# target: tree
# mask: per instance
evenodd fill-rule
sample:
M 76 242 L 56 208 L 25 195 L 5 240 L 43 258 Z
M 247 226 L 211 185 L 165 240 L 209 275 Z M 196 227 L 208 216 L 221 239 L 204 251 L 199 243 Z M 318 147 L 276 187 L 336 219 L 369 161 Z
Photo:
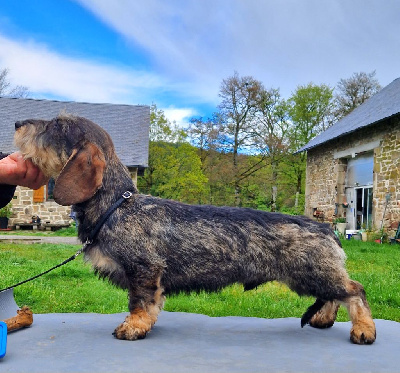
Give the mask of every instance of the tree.
M 292 123 L 291 136 L 291 148 L 295 151 L 308 142 L 317 135 L 329 127 L 329 120 L 333 106 L 333 89 L 324 84 L 316 85 L 310 83 L 305 86 L 300 85 L 292 95 L 289 100 L 289 112 Z
M 294 183 L 296 186 L 296 192 L 301 194 L 304 181 L 306 153 L 294 154 L 298 149 L 305 145 L 313 138 L 328 127 L 333 105 L 333 89 L 324 84 L 316 85 L 310 83 L 305 86 L 298 86 L 296 90 L 289 100 L 289 112 L 292 124 L 289 133 L 290 149 L 292 153 L 289 158 L 288 166 L 289 172 L 294 179 Z
M 221 134 L 220 129 L 221 127 L 218 114 L 216 112 L 213 117 L 205 120 L 201 117 L 191 119 L 189 128 L 188 132 L 191 139 L 192 144 L 199 149 L 200 157 L 202 164 L 204 170 L 206 159 L 213 153 L 212 151 L 218 150 L 218 144 L 221 143 Z
M 222 139 L 221 147 L 225 147 L 226 151 L 232 153 L 232 159 L 234 171 L 234 176 L 235 204 L 240 206 L 240 181 L 246 177 L 246 170 L 240 170 L 238 160 L 239 151 L 247 151 L 254 147 L 256 134 L 255 127 L 255 120 L 261 93 L 264 89 L 262 83 L 250 76 L 240 77 L 236 71 L 233 76 L 223 80 L 220 87 L 220 94 L 221 102 L 219 106 L 220 114 L 222 119 L 221 132 L 224 135 Z
M 9 74 L 9 70 L 7 68 L 3 68 L 5 69 L 0 70 L 0 96 L 7 97 L 23 98 L 28 96 L 29 92 L 28 93 L 28 88 L 23 86 L 12 86 L 11 83 L 8 78 Z
M 271 210 L 276 211 L 277 180 L 278 178 L 278 169 L 280 161 L 284 158 L 288 149 L 287 142 L 287 136 L 289 127 L 288 116 L 288 104 L 281 98 L 279 89 L 264 90 L 261 93 L 259 102 L 258 121 L 258 134 L 259 148 L 263 149 L 261 153 L 264 156 L 259 160 L 262 162 L 267 161 L 271 169 Z
M 150 108 L 150 134 L 149 132 L 150 141 L 161 141 L 173 143 L 178 142 L 184 141 L 187 136 L 184 130 L 180 129 L 175 122 L 171 123 L 165 116 L 164 110 L 157 108 L 156 104 L 153 103 Z
M 197 153 L 197 149 L 188 143 L 174 144 L 163 142 L 151 142 L 150 147 L 149 166 L 146 170 L 144 176 L 138 180 L 140 190 L 158 197 L 177 200 L 182 202 L 199 204 L 207 202 L 207 179 L 201 169 L 201 162 Z
M 338 83 L 336 88 L 335 101 L 336 106 L 334 115 L 336 120 L 339 120 L 348 114 L 368 99 L 373 95 L 381 90 L 381 86 L 375 76 L 377 71 L 373 71 L 369 73 L 362 72 L 358 73 L 354 73 L 349 79 L 341 79 Z
M 150 132 L 149 159 L 149 165 L 143 176 L 138 179 L 138 187 L 142 192 L 165 198 L 178 200 L 182 202 L 193 203 L 205 203 L 207 198 L 207 179 L 201 169 L 201 162 L 195 147 L 184 141 L 186 137 L 186 132 L 170 122 L 165 116 L 163 111 L 154 104 L 151 106 L 150 119 Z

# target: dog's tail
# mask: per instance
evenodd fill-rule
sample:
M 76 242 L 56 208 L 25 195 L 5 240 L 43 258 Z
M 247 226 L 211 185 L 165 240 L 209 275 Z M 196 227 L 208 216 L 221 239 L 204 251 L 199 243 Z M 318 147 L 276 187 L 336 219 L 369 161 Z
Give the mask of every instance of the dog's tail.
M 301 325 L 302 329 L 306 324 L 308 324 L 313 316 L 325 305 L 326 301 L 322 300 L 317 298 L 314 304 L 309 307 L 303 315 L 301 319 Z

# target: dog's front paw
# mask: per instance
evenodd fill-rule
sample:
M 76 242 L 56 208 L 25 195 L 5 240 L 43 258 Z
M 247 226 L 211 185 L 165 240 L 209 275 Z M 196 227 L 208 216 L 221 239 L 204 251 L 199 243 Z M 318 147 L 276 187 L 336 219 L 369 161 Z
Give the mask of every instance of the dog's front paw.
M 118 326 L 114 331 L 113 334 L 117 339 L 126 340 L 134 340 L 146 338 L 147 330 L 140 328 L 135 327 L 126 322 L 124 322 Z
M 359 323 L 353 326 L 350 333 L 350 341 L 356 344 L 373 344 L 376 338 L 376 332 L 375 325 L 372 321 L 372 323 Z
M 154 323 L 148 313 L 142 310 L 136 310 L 126 317 L 125 321 L 116 328 L 113 334 L 117 339 L 128 340 L 134 340 L 141 339 L 145 338 Z

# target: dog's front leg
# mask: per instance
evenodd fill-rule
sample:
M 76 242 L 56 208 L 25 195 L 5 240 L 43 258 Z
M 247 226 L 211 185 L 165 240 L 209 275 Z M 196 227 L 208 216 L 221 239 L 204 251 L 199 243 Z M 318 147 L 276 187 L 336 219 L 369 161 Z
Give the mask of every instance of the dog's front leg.
M 143 281 L 136 281 L 132 283 L 129 292 L 129 308 L 130 314 L 126 317 L 124 322 L 117 327 L 113 333 L 115 337 L 119 339 L 132 340 L 143 339 L 151 329 L 157 320 L 158 315 L 163 306 L 164 300 L 163 289 L 160 284 L 161 275 L 155 278 Z

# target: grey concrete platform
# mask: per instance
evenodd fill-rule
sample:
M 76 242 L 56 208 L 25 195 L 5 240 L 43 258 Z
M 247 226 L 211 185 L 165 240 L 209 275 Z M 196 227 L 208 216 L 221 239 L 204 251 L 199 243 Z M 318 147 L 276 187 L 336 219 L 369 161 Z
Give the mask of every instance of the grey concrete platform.
M 8 334 L 7 354 L 0 362 L 0 372 L 205 372 L 391 372 L 400 372 L 400 354 L 398 338 L 400 331 L 400 323 L 376 319 L 378 337 L 375 344 L 362 346 L 354 345 L 349 341 L 350 323 L 336 323 L 331 329 L 319 330 L 310 327 L 300 328 L 300 320 L 295 318 L 275 319 L 232 317 L 211 318 L 203 315 L 183 313 L 172 313 L 163 311 L 153 329 L 143 341 L 121 341 L 114 338 L 111 333 L 127 314 L 49 314 L 35 315 L 32 327 Z

